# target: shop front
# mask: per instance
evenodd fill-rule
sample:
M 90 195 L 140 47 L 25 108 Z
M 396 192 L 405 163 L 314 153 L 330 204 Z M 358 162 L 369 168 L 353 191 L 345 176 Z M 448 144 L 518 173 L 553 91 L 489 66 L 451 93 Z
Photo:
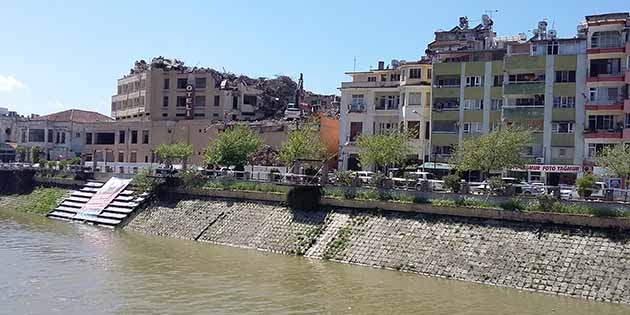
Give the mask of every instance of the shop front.
M 569 185 L 574 185 L 578 175 L 582 173 L 583 169 L 581 165 L 543 165 L 534 164 L 530 165 L 526 165 L 526 169 L 514 169 L 510 171 L 510 176 L 516 177 L 531 183 L 532 182 L 540 182 L 550 186 Z

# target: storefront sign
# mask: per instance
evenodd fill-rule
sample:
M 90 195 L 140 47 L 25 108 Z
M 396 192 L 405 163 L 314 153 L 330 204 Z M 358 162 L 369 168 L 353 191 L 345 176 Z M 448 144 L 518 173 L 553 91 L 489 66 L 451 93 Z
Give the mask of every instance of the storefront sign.
M 534 172 L 538 172 L 559 173 L 578 173 L 582 172 L 582 166 L 576 165 L 527 165 L 527 171 Z
M 186 86 L 186 97 L 185 101 L 186 107 L 186 118 L 191 119 L 192 119 L 193 115 L 193 111 L 194 93 L 194 87 L 191 83 Z
M 76 219 L 88 219 L 91 217 L 99 215 L 127 186 L 130 183 L 131 179 L 125 179 L 113 177 L 101 187 L 97 191 L 77 212 L 74 217 Z

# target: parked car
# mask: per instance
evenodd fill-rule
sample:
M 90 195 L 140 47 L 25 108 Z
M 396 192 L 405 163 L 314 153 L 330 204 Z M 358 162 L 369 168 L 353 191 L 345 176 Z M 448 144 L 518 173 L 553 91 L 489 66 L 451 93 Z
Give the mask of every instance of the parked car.
M 544 188 L 540 190 L 540 188 L 522 181 L 516 178 L 508 177 L 503 177 L 502 180 L 505 185 L 510 185 L 515 188 L 514 193 L 517 194 L 525 194 L 526 191 L 528 195 L 538 195 L 544 193 Z M 485 194 L 491 190 L 490 183 L 487 179 L 482 182 L 475 185 L 471 185 L 470 192 L 474 194 Z M 494 193 L 503 193 L 503 190 L 495 189 Z
M 355 174 L 361 181 L 364 184 L 369 184 L 373 177 L 375 173 L 370 171 L 357 171 Z
M 521 193 L 526 196 L 539 196 L 545 194 L 545 187 L 544 183 L 534 182 L 536 183 L 527 183 L 523 182 L 519 184 L 516 185 L 520 185 Z
M 586 199 L 603 199 L 605 195 L 606 190 L 608 187 L 605 182 L 595 182 L 591 192 L 590 196 L 583 198 Z M 577 188 L 572 186 L 560 186 L 560 194 L 562 199 L 570 200 L 571 199 L 581 199 L 577 191 Z
M 406 174 L 407 178 L 415 179 L 416 183 L 416 189 L 419 190 L 422 186 L 423 182 L 428 182 L 432 190 L 437 191 L 444 190 L 444 181 L 438 179 L 434 174 L 427 172 L 418 171 L 412 172 Z

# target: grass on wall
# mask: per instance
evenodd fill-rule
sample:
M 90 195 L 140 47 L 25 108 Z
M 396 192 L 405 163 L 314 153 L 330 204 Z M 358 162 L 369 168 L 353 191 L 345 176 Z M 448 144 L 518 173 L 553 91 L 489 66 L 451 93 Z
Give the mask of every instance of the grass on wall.
M 10 210 L 44 215 L 56 207 L 63 197 L 67 196 L 68 190 L 61 188 L 36 187 L 31 193 L 23 195 L 12 195 L 0 197 L 0 210 Z

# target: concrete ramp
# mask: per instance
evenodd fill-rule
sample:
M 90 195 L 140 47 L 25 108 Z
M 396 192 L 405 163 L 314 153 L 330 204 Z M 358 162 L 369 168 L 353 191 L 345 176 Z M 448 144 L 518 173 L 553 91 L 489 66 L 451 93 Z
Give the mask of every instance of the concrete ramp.
M 52 211 L 46 215 L 50 218 L 71 221 L 77 221 L 114 228 L 118 226 L 144 202 L 148 196 L 146 193 L 139 193 L 127 188 L 131 180 L 113 177 L 104 183 L 100 182 L 88 182 L 81 189 L 74 191 Z

